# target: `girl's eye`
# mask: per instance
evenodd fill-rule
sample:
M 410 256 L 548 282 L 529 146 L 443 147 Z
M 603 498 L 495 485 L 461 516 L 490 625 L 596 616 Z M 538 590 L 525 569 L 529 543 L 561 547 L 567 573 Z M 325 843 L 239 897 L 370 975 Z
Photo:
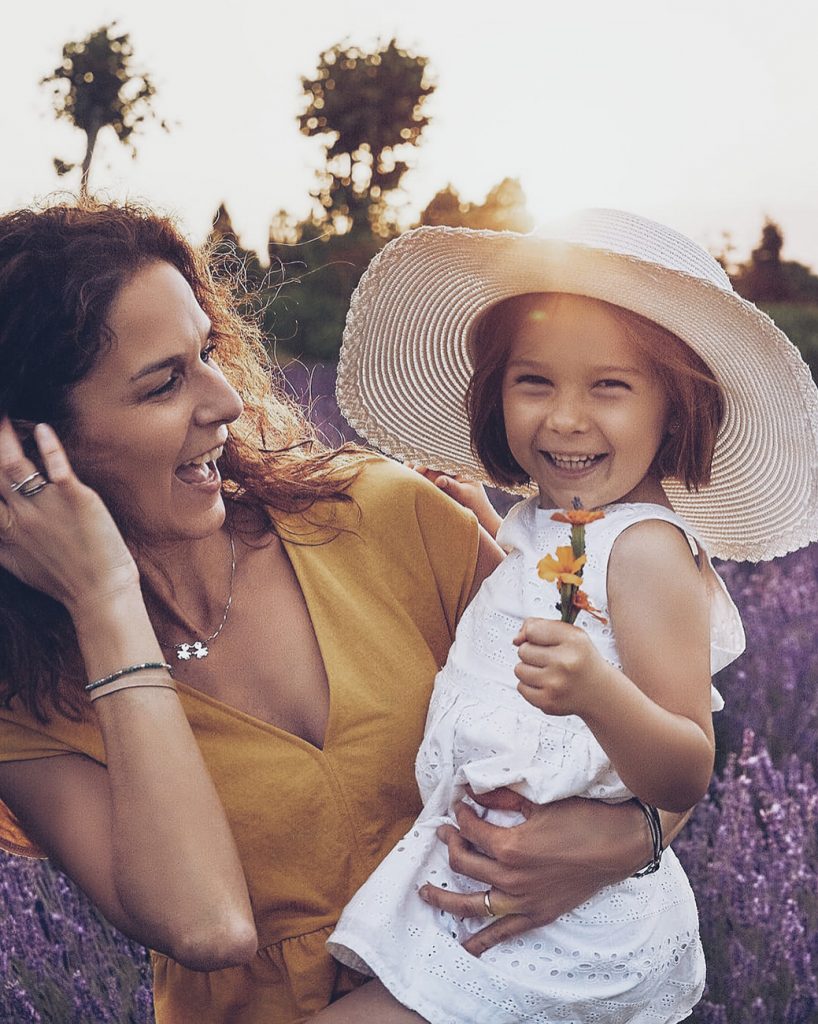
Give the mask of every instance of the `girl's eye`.
M 604 379 L 597 382 L 597 387 L 607 390 L 620 388 L 621 389 L 630 390 L 630 385 L 625 381 L 617 379 Z
M 539 375 L 533 374 L 521 374 L 516 378 L 516 382 L 520 384 L 544 385 L 548 385 L 551 383 L 549 379 Z

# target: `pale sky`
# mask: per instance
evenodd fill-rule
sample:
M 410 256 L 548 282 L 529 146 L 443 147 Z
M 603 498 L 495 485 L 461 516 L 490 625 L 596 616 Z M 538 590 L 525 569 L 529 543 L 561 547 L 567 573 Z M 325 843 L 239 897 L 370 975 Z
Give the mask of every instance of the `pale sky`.
M 0 6 L 0 36 L 4 43 L 0 74 L 1 211 L 77 182 L 55 176 L 51 158 L 80 159 L 84 136 L 52 117 L 48 92 L 37 83 L 59 63 L 63 42 L 78 39 L 113 18 L 131 35 L 138 64 L 151 72 L 158 91 L 157 112 L 174 126 L 169 135 L 149 123 L 134 162 L 114 138 L 101 136 L 91 184 L 115 196 L 138 196 L 179 215 L 194 240 L 203 240 L 219 202 L 225 200 L 244 244 L 262 249 L 272 215 L 282 207 L 303 216 L 320 151 L 316 142 L 299 135 L 295 118 L 302 108 L 300 76 L 313 72 L 320 51 L 343 39 L 365 47 L 396 36 L 400 44 L 428 57 L 438 86 L 426 109 L 433 120 L 405 183 L 410 210 L 419 211 L 438 189 L 451 182 L 466 200 L 480 201 L 503 176 L 520 177 L 536 220 L 583 206 L 620 206 L 664 221 L 717 249 L 724 230 L 731 232 L 740 258 L 756 243 L 765 214 L 782 224 L 786 257 L 818 266 L 818 6 L 811 0 L 575 0 L 419 0 L 398 4 L 383 0 L 244 0 L 186 3 L 175 0 L 5 0 Z

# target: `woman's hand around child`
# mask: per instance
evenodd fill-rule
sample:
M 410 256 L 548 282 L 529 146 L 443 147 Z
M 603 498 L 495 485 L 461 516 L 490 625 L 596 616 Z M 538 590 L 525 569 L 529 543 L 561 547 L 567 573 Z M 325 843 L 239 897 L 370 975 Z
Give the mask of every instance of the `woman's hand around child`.
M 55 432 L 43 423 L 34 428 L 34 437 L 45 476 L 33 479 L 29 485 L 40 489 L 28 494 L 18 485 L 38 472 L 38 467 L 26 457 L 16 432 L 8 418 L 0 420 L 0 565 L 23 582 L 61 602 L 71 613 L 87 604 L 107 601 L 116 594 L 140 584 L 135 562 L 109 512 L 97 494 L 79 481 Z
M 502 518 L 496 511 L 489 500 L 484 486 L 479 483 L 464 476 L 447 474 L 413 462 L 407 462 L 407 467 L 422 475 L 460 504 L 473 512 L 481 525 L 492 537 L 496 537 Z
M 547 714 L 562 716 L 572 714 L 582 715 L 586 709 L 593 708 L 598 701 L 598 695 L 604 691 L 605 679 L 609 666 L 599 653 L 586 632 L 577 626 L 560 621 L 537 618 L 526 618 L 513 642 L 518 648 L 519 662 L 515 668 L 519 692 L 527 701 Z
M 430 904 L 457 916 L 485 918 L 490 922 L 463 945 L 473 956 L 528 930 L 549 923 L 589 899 L 599 889 L 628 877 L 650 860 L 651 845 L 641 812 L 633 801 L 615 805 L 574 797 L 546 805 L 535 804 L 512 790 L 503 789 L 481 795 L 468 794 L 484 807 L 521 812 L 526 821 L 514 827 L 502 827 L 481 819 L 465 802 L 456 807 L 457 828 L 446 824 L 438 830 L 438 837 L 447 844 L 451 868 L 484 884 L 490 891 L 490 903 L 496 918 L 487 918 L 484 890 L 466 894 L 424 885 L 419 894 Z

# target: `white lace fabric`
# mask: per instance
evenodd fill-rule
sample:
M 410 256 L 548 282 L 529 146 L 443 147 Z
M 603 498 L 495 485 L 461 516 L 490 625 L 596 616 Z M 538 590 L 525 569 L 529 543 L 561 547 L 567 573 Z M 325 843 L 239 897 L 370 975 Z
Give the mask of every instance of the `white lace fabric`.
M 557 618 L 555 587 L 540 580 L 535 569 L 540 558 L 568 541 L 568 529 L 530 499 L 514 506 L 497 538 L 510 553 L 482 587 L 461 620 L 447 662 L 436 680 L 415 772 L 425 807 L 413 827 L 349 903 L 327 945 L 337 958 L 361 971 L 377 975 L 396 997 L 434 1024 L 499 1024 L 503 1022 L 672 1024 L 685 1018 L 700 997 L 705 977 L 695 902 L 683 870 L 669 849 L 657 873 L 609 886 L 550 925 L 531 931 L 476 958 L 463 951 L 461 943 L 485 925 L 485 919 L 459 919 L 423 903 L 416 891 L 426 882 L 457 891 L 485 890 L 485 885 L 454 873 L 435 829 L 453 821 L 452 810 L 468 783 L 477 794 L 508 785 L 539 804 L 574 796 L 618 802 L 631 796 L 582 718 L 549 716 L 527 703 L 516 690 L 514 637 L 526 616 Z M 582 584 L 594 606 L 607 612 L 607 562 L 616 537 L 630 525 L 652 517 L 669 521 L 685 532 L 700 557 L 711 600 L 711 665 L 715 673 L 744 649 L 744 634 L 736 608 L 689 528 L 674 512 L 654 504 L 609 505 L 605 518 L 586 527 L 587 557 Z M 578 620 L 606 660 L 620 666 L 612 628 L 582 612 Z M 487 819 L 501 825 L 518 824 L 520 815 L 489 811 Z M 711 707 L 718 710 L 724 703 L 714 688 Z

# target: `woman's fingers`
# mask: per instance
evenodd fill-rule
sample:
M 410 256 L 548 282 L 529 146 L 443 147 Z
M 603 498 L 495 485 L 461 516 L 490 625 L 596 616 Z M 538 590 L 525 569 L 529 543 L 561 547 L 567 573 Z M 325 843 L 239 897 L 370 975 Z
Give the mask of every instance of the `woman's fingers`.
M 437 835 L 447 845 L 450 866 L 455 871 L 483 883 L 488 887 L 500 884 L 500 869 L 498 863 L 490 857 L 476 849 L 455 826 L 442 826 L 438 830 Z
M 479 956 L 488 949 L 517 935 L 536 927 L 535 922 L 528 916 L 524 914 L 511 914 L 500 917 L 472 936 L 463 944 L 463 948 L 472 955 Z M 492 890 L 491 899 L 493 906 L 498 894 Z
M 13 500 L 17 494 L 14 485 L 23 481 L 29 476 L 36 471 L 36 467 L 25 456 L 22 446 L 12 425 L 8 418 L 4 417 L 0 423 L 0 494 L 7 503 Z
M 35 427 L 34 435 L 48 479 L 53 483 L 60 483 L 73 477 L 73 471 L 64 449 L 55 431 L 48 424 L 39 424 Z
M 457 893 L 428 884 L 422 887 L 419 894 L 429 904 L 456 917 L 485 918 L 489 923 L 464 944 L 464 948 L 470 953 L 477 956 L 497 944 L 536 926 L 536 922 L 530 915 L 518 912 L 519 899 L 493 887 L 489 889 L 489 902 L 494 916 L 490 918 L 486 905 L 486 890 L 470 893 Z
M 494 919 L 498 920 L 507 916 L 521 916 L 518 899 L 493 886 L 474 892 L 466 893 L 456 892 L 427 883 L 419 889 L 419 894 L 424 901 L 455 916 L 462 917 Z M 487 906 L 486 894 L 490 895 Z M 488 914 L 490 906 L 492 913 Z

